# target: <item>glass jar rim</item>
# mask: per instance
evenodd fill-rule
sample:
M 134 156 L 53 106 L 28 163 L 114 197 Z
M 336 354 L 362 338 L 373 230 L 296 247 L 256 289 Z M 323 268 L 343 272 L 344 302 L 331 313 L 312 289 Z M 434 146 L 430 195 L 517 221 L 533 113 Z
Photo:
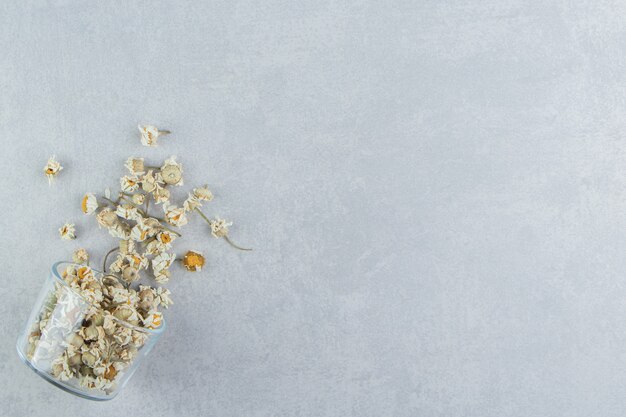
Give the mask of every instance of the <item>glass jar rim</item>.
M 102 308 L 94 305 L 93 303 L 89 301 L 81 294 L 69 285 L 61 276 L 58 269 L 61 265 L 74 266 L 80 267 L 85 266 L 73 262 L 65 261 L 58 261 L 51 266 L 52 274 L 55 280 L 82 299 L 89 306 L 102 310 Z M 152 329 L 138 326 L 116 317 L 112 315 L 112 319 L 120 324 L 133 330 L 149 334 L 158 334 L 162 333 L 166 326 L 166 322 L 163 317 L 162 322 L 158 328 Z M 102 285 L 102 280 L 106 275 L 101 271 L 90 267 L 93 272 L 99 275 L 98 280 Z

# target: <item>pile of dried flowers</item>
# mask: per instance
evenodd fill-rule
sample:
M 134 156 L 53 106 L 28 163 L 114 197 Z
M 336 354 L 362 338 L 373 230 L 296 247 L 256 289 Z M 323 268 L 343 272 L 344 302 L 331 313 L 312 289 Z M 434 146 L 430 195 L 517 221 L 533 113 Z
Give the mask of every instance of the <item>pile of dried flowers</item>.
M 162 308 L 168 308 L 172 303 L 170 291 L 160 286 L 138 285 L 144 276 L 158 284 L 167 283 L 171 276 L 170 267 L 177 259 L 189 271 L 200 271 L 206 263 L 202 252 L 190 250 L 180 259 L 173 252 L 173 242 L 182 236 L 176 229 L 188 224 L 188 216 L 197 213 L 207 222 L 214 237 L 223 239 L 236 248 L 246 250 L 234 244 L 228 237 L 230 223 L 220 218 L 209 219 L 201 210 L 203 204 L 213 199 L 213 194 L 206 185 L 193 189 L 179 206 L 172 202 L 169 187 L 183 185 L 183 167 L 172 155 L 159 166 L 148 166 L 143 158 L 131 157 L 125 163 L 127 173 L 120 178 L 120 190 L 114 200 L 109 190 L 99 197 L 92 193 L 85 194 L 80 203 L 81 211 L 86 215 L 94 216 L 99 226 L 119 241 L 105 256 L 101 273 L 89 267 L 90 257 L 85 249 L 77 249 L 72 256 L 73 264 L 69 264 L 61 274 L 67 286 L 56 284 L 29 335 L 29 359 L 48 360 L 52 376 L 64 382 L 76 377 L 81 387 L 109 392 L 115 389 L 117 379 L 130 365 L 149 337 L 151 332 L 162 325 Z M 155 146 L 158 137 L 170 133 L 151 126 L 140 126 L 142 145 Z M 64 168 L 52 157 L 43 170 L 50 182 Z M 58 230 L 62 239 L 76 239 L 75 224 L 67 223 Z

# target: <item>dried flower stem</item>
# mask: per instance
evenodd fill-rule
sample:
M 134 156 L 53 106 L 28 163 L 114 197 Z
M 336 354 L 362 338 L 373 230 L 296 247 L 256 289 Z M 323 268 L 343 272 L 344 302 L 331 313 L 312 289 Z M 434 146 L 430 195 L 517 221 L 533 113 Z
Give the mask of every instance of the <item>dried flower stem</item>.
M 224 239 L 233 247 L 240 250 L 245 251 L 251 251 L 254 249 L 250 248 L 244 248 L 237 245 L 230 240 L 228 236 L 224 236 Z
M 211 223 L 210 219 L 198 208 L 196 207 L 194 210 L 198 212 L 205 221 L 210 225 Z
M 103 272 L 106 273 L 106 270 L 107 260 L 109 256 L 109 255 L 118 250 L 119 250 L 119 246 L 117 247 L 116 247 L 107 252 L 107 253 L 104 258 L 103 265 Z
M 102 199 L 106 200 L 107 201 L 115 207 L 117 206 L 118 202 L 116 202 L 107 197 L 103 196 L 102 195 Z
M 172 233 L 173 233 L 179 237 L 182 237 L 182 234 L 179 233 L 174 230 L 163 225 L 160 226 L 160 227 Z

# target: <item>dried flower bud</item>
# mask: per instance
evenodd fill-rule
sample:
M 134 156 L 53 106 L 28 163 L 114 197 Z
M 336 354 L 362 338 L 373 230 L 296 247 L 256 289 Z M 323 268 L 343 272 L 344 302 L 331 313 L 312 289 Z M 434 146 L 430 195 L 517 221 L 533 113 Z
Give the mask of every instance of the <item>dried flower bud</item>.
M 184 210 L 188 212 L 190 212 L 202 206 L 200 202 L 194 195 L 190 194 L 188 198 L 184 201 L 183 206 Z
M 153 171 L 149 170 L 141 179 L 141 183 L 143 191 L 147 193 L 151 193 L 155 191 L 157 189 L 159 181 L 155 175 L 153 175 Z
M 157 204 L 161 203 L 165 203 L 169 201 L 170 195 L 170 191 L 163 187 L 157 187 L 155 191 L 153 193 L 154 199 Z
M 189 271 L 200 271 L 205 264 L 205 260 L 204 256 L 200 253 L 195 251 L 189 250 L 185 255 L 182 262 L 184 267 Z
M 157 140 L 159 136 L 171 133 L 168 131 L 161 131 L 154 126 L 148 125 L 139 125 L 138 127 L 141 134 L 141 141 L 142 145 L 152 147 L 157 146 Z
M 95 195 L 91 193 L 86 193 L 83 198 L 81 202 L 81 209 L 84 214 L 93 214 L 98 207 L 98 204 L 97 199 Z
M 144 173 L 144 160 L 145 159 L 141 158 L 130 157 L 126 162 L 125 166 L 129 171 L 132 175 L 139 175 Z
M 84 328 L 83 327 L 83 331 L 84 339 L 87 341 L 93 341 L 98 339 L 100 335 L 97 326 L 96 326 L 92 324 L 91 326 Z
M 72 258 L 74 263 L 81 264 L 85 264 L 89 261 L 89 257 L 88 253 L 85 249 L 81 248 L 74 251 Z
M 55 156 L 53 156 L 49 158 L 49 159 L 43 170 L 47 178 L 48 178 L 49 184 L 51 184 L 53 180 L 63 168 L 60 164 L 60 163 L 55 160 Z
M 211 191 L 209 190 L 207 184 L 202 187 L 196 188 L 193 190 L 193 194 L 198 200 L 205 201 L 210 201 L 213 199 L 213 195 Z
M 103 326 L 104 322 L 104 316 L 102 313 L 98 313 L 94 315 L 93 315 L 90 320 L 93 325 L 98 326 Z
M 210 222 L 211 231 L 213 236 L 217 238 L 224 237 L 228 235 L 228 227 L 232 225 L 232 222 L 227 222 L 223 219 L 217 217 Z
M 117 215 L 109 208 L 105 208 L 100 211 L 96 217 L 98 223 L 100 227 L 108 228 L 113 227 L 118 221 Z
M 145 201 L 145 195 L 143 194 L 134 194 L 131 199 L 132 199 L 132 202 L 137 205 L 142 205 Z
M 139 304 L 139 308 L 145 311 L 146 311 L 150 310 L 153 306 L 154 299 L 154 295 L 151 289 L 150 288 L 146 288 L 146 289 L 141 290 L 138 294 L 140 300 Z
M 84 340 L 83 339 L 79 334 L 75 333 L 68 337 L 67 342 L 73 346 L 78 348 L 82 346 L 84 344 Z
M 86 351 L 82 353 L 82 362 L 86 365 L 90 367 L 94 366 L 97 360 L 96 356 L 91 352 L 90 351 Z
M 179 208 L 175 205 L 165 204 L 163 207 L 165 214 L 165 218 L 168 223 L 174 226 L 180 227 L 186 225 L 188 221 L 184 208 Z
M 127 265 L 122 268 L 122 278 L 125 282 L 130 283 L 135 281 L 139 279 L 139 273 L 138 269 L 130 265 Z
M 183 185 L 182 170 L 182 165 L 176 162 L 176 157 L 172 156 L 164 162 L 164 164 L 161 168 L 161 176 L 164 182 L 169 185 Z
M 82 364 L 82 355 L 79 353 L 77 353 L 72 356 L 68 358 L 68 364 L 73 367 L 77 367 Z
M 72 240 L 76 238 L 75 231 L 75 225 L 70 223 L 65 223 L 59 230 L 59 232 L 61 239 L 68 240 Z
M 122 191 L 128 192 L 132 192 L 138 189 L 140 180 L 137 176 L 133 175 L 130 176 L 126 175 L 127 176 L 123 176 L 120 180 L 120 183 Z

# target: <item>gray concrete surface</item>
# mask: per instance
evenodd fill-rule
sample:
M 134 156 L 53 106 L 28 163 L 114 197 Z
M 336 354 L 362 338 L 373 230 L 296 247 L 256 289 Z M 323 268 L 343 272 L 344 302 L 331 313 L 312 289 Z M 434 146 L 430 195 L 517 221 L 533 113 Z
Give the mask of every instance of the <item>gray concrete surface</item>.
M 0 401 L 2 416 L 623 416 L 626 412 L 626 257 L 626 4 L 618 1 L 279 1 L 49 1 L 0 2 L 0 259 L 3 270 L 0 288 Z M 198 218 L 185 231 L 177 251 L 194 248 L 207 252 L 210 266 L 200 275 L 178 272 L 170 285 L 176 303 L 167 316 L 171 328 L 122 394 L 114 401 L 101 404 L 75 398 L 44 382 L 19 361 L 13 346 L 51 264 L 83 245 L 100 257 L 113 241 L 79 213 L 78 199 L 86 191 L 101 192 L 121 174 L 124 159 L 137 154 L 155 161 L 178 154 L 190 185 L 208 182 L 218 197 L 207 210 L 236 221 L 231 236 L 255 252 L 239 253 L 211 238 Z M 135 125 L 144 120 L 174 131 L 157 150 L 140 146 Z M 51 189 L 39 171 L 52 153 L 67 167 Z M 60 242 L 55 231 L 67 219 L 78 223 L 79 241 Z

